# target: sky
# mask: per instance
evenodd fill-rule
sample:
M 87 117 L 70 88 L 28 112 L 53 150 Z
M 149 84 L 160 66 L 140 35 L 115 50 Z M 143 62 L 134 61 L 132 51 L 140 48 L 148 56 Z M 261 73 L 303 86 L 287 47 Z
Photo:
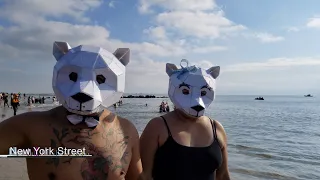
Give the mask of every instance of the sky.
M 220 75 L 217 80 L 217 95 L 289 95 L 320 94 L 320 8 L 320 0 L 308 0 L 308 3 L 298 0 L 267 0 L 263 1 L 247 0 L 110 0 L 0 0 L 0 91 L 11 92 L 42 93 L 52 93 L 52 80 L 53 68 L 56 62 L 52 54 L 52 46 L 54 41 L 66 41 L 73 47 L 80 45 L 93 45 L 102 47 L 112 52 L 119 47 L 126 47 L 131 49 L 131 59 L 126 71 L 126 93 L 167 93 L 169 78 L 165 72 L 165 63 L 174 63 L 178 66 L 182 59 L 187 59 L 192 65 L 196 65 L 206 69 L 216 65 L 221 67 Z

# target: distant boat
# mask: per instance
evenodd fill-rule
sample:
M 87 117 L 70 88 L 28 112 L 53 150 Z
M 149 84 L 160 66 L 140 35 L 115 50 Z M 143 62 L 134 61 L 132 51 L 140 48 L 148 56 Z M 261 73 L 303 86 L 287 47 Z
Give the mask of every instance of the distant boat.
M 310 94 L 306 94 L 308 95 L 304 95 L 304 97 L 314 97 Z
M 255 98 L 255 100 L 264 100 L 264 98 L 262 97 L 259 97 Z

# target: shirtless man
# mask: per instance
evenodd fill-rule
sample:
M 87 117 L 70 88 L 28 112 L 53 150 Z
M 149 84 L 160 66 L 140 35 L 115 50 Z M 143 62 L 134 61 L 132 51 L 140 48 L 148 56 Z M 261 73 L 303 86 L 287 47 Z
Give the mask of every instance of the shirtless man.
M 19 148 L 48 147 L 56 148 L 61 147 L 81 149 L 86 148 L 86 153 L 94 155 L 93 157 L 85 158 L 72 158 L 68 157 L 58 158 L 28 158 L 27 161 L 28 172 L 30 180 L 118 180 L 126 179 L 137 180 L 142 172 L 142 167 L 139 152 L 139 136 L 137 130 L 131 122 L 112 113 L 105 108 L 117 102 L 123 94 L 125 82 L 125 67 L 129 62 L 130 54 L 130 50 L 126 48 L 117 49 L 113 54 L 99 47 L 85 46 L 80 46 L 72 48 L 65 42 L 54 42 L 53 53 L 57 61 L 54 69 L 53 78 L 53 89 L 57 98 L 62 105 L 48 111 L 40 112 L 30 112 L 11 117 L 0 124 L 0 154 L 8 154 L 8 149 L 15 146 Z

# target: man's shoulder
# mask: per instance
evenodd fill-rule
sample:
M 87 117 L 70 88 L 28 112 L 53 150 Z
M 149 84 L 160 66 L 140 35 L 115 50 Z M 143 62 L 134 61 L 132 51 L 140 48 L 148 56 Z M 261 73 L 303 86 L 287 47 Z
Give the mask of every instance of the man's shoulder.
M 120 126 L 122 126 L 120 127 L 131 131 L 136 131 L 136 128 L 133 122 L 126 118 L 120 116 L 116 116 Z

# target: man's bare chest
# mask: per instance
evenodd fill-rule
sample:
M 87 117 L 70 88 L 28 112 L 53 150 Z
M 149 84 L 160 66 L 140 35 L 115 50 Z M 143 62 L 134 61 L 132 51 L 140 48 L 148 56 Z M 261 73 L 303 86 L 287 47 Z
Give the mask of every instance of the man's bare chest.
M 84 157 L 70 157 L 56 158 L 58 157 L 47 158 L 41 161 L 34 161 L 34 163 L 41 165 L 56 176 L 67 175 L 72 179 L 71 177 L 75 177 L 74 179 L 93 179 L 107 179 L 107 177 L 120 177 L 125 175 L 129 165 L 131 157 L 131 145 L 129 142 L 129 137 L 120 128 L 112 127 L 107 128 L 99 127 L 95 129 L 89 129 L 74 127 L 65 127 L 61 128 L 50 126 L 42 136 L 34 139 L 33 146 L 48 147 L 58 150 L 59 148 L 67 151 L 71 149 L 83 151 L 81 152 L 87 155 L 92 155 L 92 157 L 82 158 Z M 70 151 L 65 153 L 66 156 Z M 56 178 L 60 180 L 64 178 Z

